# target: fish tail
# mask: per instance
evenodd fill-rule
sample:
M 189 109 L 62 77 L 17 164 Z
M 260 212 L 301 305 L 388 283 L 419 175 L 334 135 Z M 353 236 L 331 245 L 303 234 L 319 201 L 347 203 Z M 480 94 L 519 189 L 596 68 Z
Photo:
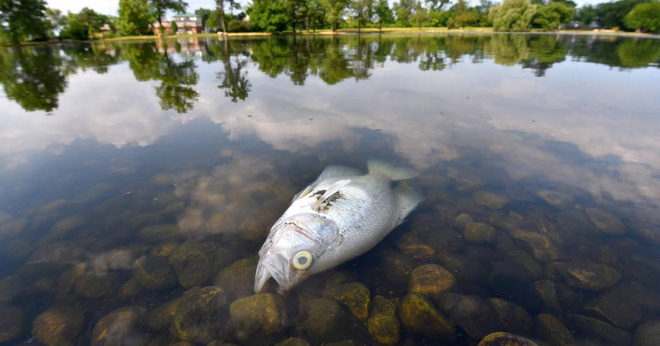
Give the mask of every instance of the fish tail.
M 420 203 L 424 200 L 424 196 L 419 192 L 408 186 L 399 185 L 394 189 L 394 193 L 396 198 L 397 208 L 399 213 L 399 217 L 398 224 L 402 224 L 408 214 L 414 210 L 418 205 Z
M 385 162 L 377 160 L 369 160 L 367 164 L 368 168 L 369 174 L 375 174 L 384 176 L 388 178 L 392 181 L 404 180 L 411 179 L 417 177 L 417 173 L 410 168 L 402 167 L 397 167 Z

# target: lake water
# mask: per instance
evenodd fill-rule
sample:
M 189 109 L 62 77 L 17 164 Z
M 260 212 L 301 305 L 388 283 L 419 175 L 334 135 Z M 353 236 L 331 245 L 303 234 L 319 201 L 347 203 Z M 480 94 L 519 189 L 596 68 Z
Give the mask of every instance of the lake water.
M 305 345 L 353 340 L 354 344 L 475 344 L 489 333 L 504 331 L 553 344 L 659 345 L 660 339 L 660 41 L 656 39 L 582 35 L 431 34 L 419 35 L 308 36 L 220 41 L 215 38 L 33 46 L 0 48 L 0 339 L 8 344 L 181 345 L 210 343 Z M 420 177 L 408 183 L 424 193 L 425 201 L 378 246 L 357 259 L 309 280 L 285 296 L 253 293 L 256 255 L 272 224 L 288 206 L 293 195 L 315 179 L 327 164 L 339 164 L 364 169 L 371 157 L 416 169 Z

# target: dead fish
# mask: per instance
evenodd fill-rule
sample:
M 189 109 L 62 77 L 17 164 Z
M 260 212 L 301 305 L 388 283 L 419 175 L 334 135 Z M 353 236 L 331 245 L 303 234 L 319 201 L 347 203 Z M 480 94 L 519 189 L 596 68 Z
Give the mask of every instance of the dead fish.
M 312 275 L 335 267 L 368 251 L 384 238 L 387 234 L 404 221 L 406 217 L 423 199 L 421 194 L 400 184 L 392 189 L 392 182 L 414 178 L 417 174 L 408 168 L 398 168 L 379 161 L 369 161 L 367 175 L 354 168 L 338 166 L 328 166 L 313 183 L 295 196 L 290 206 L 271 228 L 270 232 L 259 253 L 259 260 L 255 276 L 255 292 L 260 292 L 271 277 L 279 284 L 279 293 L 285 293 Z

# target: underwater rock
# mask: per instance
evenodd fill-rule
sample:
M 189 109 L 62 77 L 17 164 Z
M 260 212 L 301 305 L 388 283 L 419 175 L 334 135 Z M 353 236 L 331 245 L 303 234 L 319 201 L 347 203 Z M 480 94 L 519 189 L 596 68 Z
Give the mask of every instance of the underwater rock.
M 513 249 L 506 252 L 504 262 L 508 264 L 518 270 L 525 273 L 526 277 L 532 281 L 537 280 L 543 275 L 543 269 L 539 263 L 534 260 L 528 253 L 522 250 L 518 249 Z
M 129 223 L 132 228 L 137 229 L 141 229 L 147 226 L 150 226 L 163 223 L 163 219 L 160 215 L 154 214 L 146 214 L 141 214 L 137 215 L 131 219 Z
M 621 274 L 615 269 L 609 266 L 601 264 L 583 263 L 574 262 L 568 263 L 559 262 L 553 264 L 568 285 L 577 288 L 586 290 L 595 291 L 614 286 L 619 281 Z
M 629 345 L 631 342 L 631 338 L 630 334 L 623 330 L 615 327 L 605 322 L 592 318 L 580 315 L 568 313 L 566 317 L 573 327 L 586 336 L 599 340 L 605 343 L 616 345 Z
M 165 330 L 170 326 L 172 321 L 174 318 L 177 309 L 182 300 L 183 299 L 178 298 L 162 304 L 147 313 L 145 318 L 147 326 L 151 329 L 157 331 Z
M 487 207 L 491 209 L 499 209 L 505 206 L 509 202 L 508 198 L 499 194 L 489 191 L 485 191 L 481 190 L 483 191 L 478 191 L 473 194 L 473 201 L 480 205 Z
M 374 297 L 370 314 L 367 322 L 368 330 L 371 335 L 373 340 L 382 345 L 393 345 L 399 342 L 400 336 L 400 324 L 395 305 L 390 301 L 382 296 L 379 295 Z
M 9 302 L 20 295 L 24 292 L 23 283 L 20 277 L 16 275 L 11 276 L 0 279 L 0 303 L 4 303 Z
M 12 239 L 16 237 L 21 234 L 27 225 L 27 220 L 23 219 L 15 220 L 0 224 L 0 240 Z
M 25 315 L 23 311 L 19 307 L 13 306 L 6 306 L 0 305 L 0 343 L 6 342 L 16 338 L 20 336 L 23 330 L 23 326 Z
M 460 170 L 452 166 L 448 171 L 447 175 L 455 181 L 456 185 L 456 190 L 460 192 L 472 190 L 476 189 L 483 185 L 483 181 L 481 177 L 477 174 L 469 170 Z
M 152 254 L 140 257 L 136 260 L 133 266 L 133 273 L 139 284 L 150 289 L 162 289 L 174 287 L 178 281 L 173 268 L 169 263 L 168 257 Z
M 632 235 L 644 243 L 653 244 L 651 245 L 660 246 L 660 227 L 647 222 L 643 222 L 636 225 L 631 228 Z
M 138 231 L 138 236 L 143 239 L 150 242 L 157 243 L 163 243 L 174 242 L 183 238 L 182 232 L 177 225 L 167 224 L 161 224 L 157 225 L 146 226 Z
M 7 257 L 17 262 L 24 262 L 36 248 L 36 244 L 30 240 L 25 237 L 21 237 L 10 241 L 2 241 L 0 252 L 1 252 Z
M 66 266 L 79 264 L 86 254 L 85 249 L 80 244 L 69 242 L 60 242 L 57 243 L 46 245 L 39 248 L 32 253 L 28 260 L 28 264 L 35 264 L 46 263 L 50 265 L 57 265 Z
M 462 213 L 455 217 L 451 223 L 452 226 L 461 229 L 463 228 L 467 225 L 475 222 L 473 218 L 469 215 L 464 213 Z
M 88 272 L 79 276 L 75 282 L 74 287 L 74 293 L 79 296 L 89 299 L 97 299 L 108 296 L 116 292 L 119 281 L 119 274 L 111 272 L 107 273 L 100 273 Z
M 330 298 L 338 300 L 347 306 L 354 316 L 364 322 L 366 322 L 368 318 L 370 302 L 371 302 L 370 293 L 367 287 L 358 282 L 349 282 L 333 287 L 324 290 L 322 294 L 323 298 Z
M 439 265 L 431 264 L 426 264 L 417 267 L 411 272 L 408 289 L 409 293 L 419 293 L 427 296 L 437 302 L 444 293 L 448 292 L 455 287 L 457 282 L 454 276 L 447 270 Z
M 380 253 L 380 267 L 388 281 L 396 286 L 405 287 L 408 283 L 410 274 L 416 266 L 416 263 L 413 258 L 400 252 L 396 251 L 387 250 Z
M 635 252 L 622 256 L 622 261 L 624 265 L 625 274 L 636 279 L 650 287 L 660 287 L 660 263 L 655 256 L 645 254 L 642 252 Z
M 526 310 L 517 304 L 500 298 L 491 298 L 487 300 L 493 308 L 497 316 L 503 327 L 503 331 L 526 336 L 532 335 L 534 326 L 532 318 Z
M 435 254 L 435 250 L 430 246 L 423 241 L 417 233 L 414 230 L 405 234 L 396 242 L 396 246 L 404 253 L 412 257 L 417 260 L 428 260 L 432 258 Z
M 226 294 L 218 287 L 209 286 L 203 288 L 195 287 L 190 289 L 183 294 L 175 312 L 170 329 L 170 333 L 182 340 L 197 343 L 208 343 L 217 338 L 220 334 L 227 317 L 224 307 L 226 303 Z
M 144 343 L 148 338 L 148 334 L 136 329 L 140 327 L 142 322 L 145 309 L 141 307 L 130 306 L 117 309 L 113 311 L 99 320 L 94 327 L 91 337 L 91 345 L 95 346 L 134 345 L 138 345 Z
M 481 298 L 474 295 L 463 295 L 448 293 L 443 295 L 440 303 L 440 307 L 448 316 L 451 321 L 460 327 L 473 339 L 478 340 L 491 333 L 501 330 L 503 328 L 496 316 L 496 314 L 492 307 Z
M 561 315 L 562 309 L 559 303 L 554 282 L 549 280 L 540 280 L 534 282 L 534 286 L 536 290 L 542 301 L 543 308 L 541 309 L 554 314 Z
M 310 343 L 303 339 L 294 337 L 292 337 L 281 341 L 274 345 L 277 346 L 310 346 Z
M 589 237 L 602 235 L 602 232 L 598 230 L 584 213 L 578 210 L 569 210 L 565 211 L 562 211 L 557 214 L 557 222 L 559 227 L 562 231 L 562 235 L 565 239 L 565 242 L 570 243 L 575 241 L 574 237 Z
M 660 339 L 660 321 L 656 320 L 651 320 L 653 321 L 648 321 L 639 326 L 635 331 L 633 337 L 633 346 L 657 346 Z
M 465 240 L 469 242 L 483 244 L 494 243 L 496 239 L 496 232 L 495 228 L 487 224 L 474 222 L 472 223 L 468 223 L 463 230 L 463 235 Z
M 123 283 L 119 289 L 119 293 L 121 298 L 127 298 L 134 297 L 145 292 L 147 289 L 140 284 L 138 280 L 135 276 L 131 276 L 127 281 Z
M 588 302 L 584 305 L 583 310 L 591 316 L 598 317 L 607 321 L 613 325 L 625 329 L 629 329 L 635 326 L 642 318 L 642 310 L 640 306 L 636 304 L 630 299 L 628 294 L 622 294 L 619 291 L 613 290 L 600 295 L 599 297 Z
M 333 299 L 323 298 L 311 300 L 306 306 L 302 318 L 302 322 L 304 329 L 314 344 L 327 343 L 348 340 L 368 340 L 369 336 L 363 325 L 344 305 Z
M 55 240 L 59 240 L 67 236 L 74 230 L 81 227 L 85 224 L 85 218 L 75 215 L 73 216 L 67 217 L 56 222 L 51 228 L 50 232 L 39 239 L 38 242 L 40 245 L 50 243 Z
M 438 259 L 442 266 L 452 273 L 460 284 L 461 286 L 474 285 L 479 285 L 488 274 L 489 269 L 485 265 L 478 261 L 472 260 L 460 255 L 453 255 L 439 254 Z
M 536 334 L 540 340 L 544 341 L 553 346 L 575 345 L 575 339 L 569 330 L 564 326 L 562 322 L 552 315 L 543 313 L 536 316 L 535 325 Z
M 77 337 L 81 330 L 83 325 L 86 312 L 86 308 L 75 306 L 60 306 L 51 308 L 41 313 L 34 319 L 33 324 L 32 332 L 36 339 L 47 345 L 74 345 L 70 342 Z
M 597 208 L 587 208 L 585 211 L 589 218 L 598 229 L 604 233 L 611 235 L 620 235 L 625 233 L 626 229 L 622 222 L 614 215 L 604 210 Z
M 551 262 L 560 258 L 559 250 L 546 235 L 534 232 L 519 230 L 517 230 L 512 233 L 512 237 L 517 240 L 519 244 L 532 252 L 532 255 L 538 260 L 542 262 Z
M 224 268 L 238 257 L 233 251 L 223 248 L 219 248 L 217 244 L 206 242 L 187 241 L 176 248 L 169 256 L 169 263 L 173 265 L 179 281 L 180 285 L 185 288 L 189 288 L 202 285 L 214 275 L 217 273 L 218 268 Z
M 67 204 L 69 200 L 65 199 L 58 199 L 53 201 L 52 201 L 42 206 L 37 212 L 38 213 L 44 214 L 53 212 L 61 208 Z
M 487 282 L 488 287 L 499 297 L 512 301 L 522 306 L 529 311 L 536 312 L 542 305 L 542 300 L 533 284 L 526 278 L 525 274 L 515 269 L 506 263 L 499 262 L 494 264 L 491 273 L 488 277 Z
M 284 299 L 281 295 L 269 293 L 259 293 L 251 296 L 238 299 L 230 305 L 230 309 L 231 323 L 234 334 L 241 342 L 248 343 L 253 343 L 257 340 L 261 341 L 276 340 L 282 337 L 284 331 L 288 325 L 288 319 Z
M 214 279 L 214 285 L 223 289 L 227 296 L 228 301 L 233 301 L 237 299 L 249 296 L 254 294 L 254 277 L 258 260 L 258 257 L 254 256 L 247 258 L 241 259 L 224 268 Z
M 568 209 L 571 205 L 573 201 L 573 197 L 566 193 L 558 191 L 552 190 L 540 190 L 535 194 L 540 198 L 547 203 L 552 206 L 559 209 Z
M 182 213 L 185 209 L 185 202 L 181 201 L 176 201 L 167 205 L 163 211 L 162 212 L 163 215 L 167 215 L 170 214 L 174 215 Z
M 496 332 L 486 336 L 479 342 L 477 346 L 538 346 L 540 345 L 531 340 L 517 335 L 505 332 Z
M 447 341 L 452 340 L 455 336 L 455 329 L 453 325 L 441 311 L 433 305 L 433 304 L 426 296 L 416 293 L 410 293 L 402 298 L 399 305 L 399 315 L 403 328 L 408 332 L 432 339 L 437 339 Z

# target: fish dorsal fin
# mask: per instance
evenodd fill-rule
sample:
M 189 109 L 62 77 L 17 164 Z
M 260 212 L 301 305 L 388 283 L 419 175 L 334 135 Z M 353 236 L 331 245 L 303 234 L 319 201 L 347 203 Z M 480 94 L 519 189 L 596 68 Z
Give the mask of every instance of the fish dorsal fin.
M 410 212 L 411 212 L 416 208 L 418 204 L 422 202 L 424 198 L 422 194 L 415 190 L 407 186 L 398 186 L 394 189 L 399 217 L 398 224 L 401 224 Z
M 306 196 L 314 189 L 310 186 L 308 186 L 303 190 L 295 195 L 294 196 L 292 200 L 292 202 L 293 202 Z
M 343 179 L 345 180 L 340 180 L 331 185 L 319 199 L 313 203 L 312 208 L 313 209 L 319 211 L 323 203 L 324 202 L 331 196 L 339 191 L 339 189 L 351 183 L 351 179 Z
M 331 165 L 326 167 L 316 180 L 318 182 L 328 178 L 339 177 L 360 176 L 364 174 L 359 170 L 354 168 L 343 166 Z
M 380 175 L 386 177 L 392 181 L 405 180 L 415 178 L 418 174 L 410 168 L 401 167 L 397 167 L 385 162 L 376 160 L 368 160 L 368 168 L 369 174 L 375 174 Z

